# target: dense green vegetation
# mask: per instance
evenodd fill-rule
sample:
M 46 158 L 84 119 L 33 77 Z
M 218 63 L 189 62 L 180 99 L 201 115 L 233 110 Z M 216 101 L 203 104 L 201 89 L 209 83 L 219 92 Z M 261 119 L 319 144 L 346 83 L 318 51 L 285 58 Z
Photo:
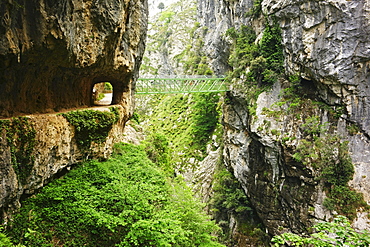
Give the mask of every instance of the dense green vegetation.
M 0 133 L 2 133 L 5 129 L 7 145 L 10 147 L 11 157 L 11 161 L 14 169 L 21 183 L 24 183 L 26 179 L 33 167 L 34 161 L 34 157 L 32 154 L 35 144 L 36 131 L 33 125 L 27 117 L 19 117 L 9 120 L 0 120 Z
M 300 236 L 296 234 L 290 233 L 285 233 L 281 235 L 273 237 L 272 241 L 276 247 L 281 246 L 286 246 L 287 243 L 290 246 L 299 246 L 322 247 L 342 246 L 355 247 L 364 247 L 370 245 L 370 234 L 368 231 L 364 231 L 360 232 L 355 230 L 351 227 L 350 223 L 346 217 L 338 215 L 332 222 L 322 222 L 317 224 L 313 227 L 314 232 L 308 236 Z
M 225 168 L 222 163 L 219 166 L 213 179 L 213 188 L 214 194 L 209 204 L 213 215 L 217 223 L 219 224 L 223 231 L 222 239 L 227 246 L 235 246 L 239 242 L 238 238 L 248 239 L 249 243 L 252 243 L 256 246 L 268 246 L 269 242 L 267 235 L 262 231 L 263 227 L 251 206 L 247 197 L 239 182 L 235 178 L 232 173 Z M 232 234 L 230 230 L 230 217 L 236 219 L 239 225 L 235 230 L 238 234 Z
M 110 107 L 110 112 L 103 111 L 91 110 L 73 111 L 66 113 L 60 114 L 65 117 L 71 125 L 72 124 L 75 128 L 75 137 L 80 148 L 86 150 L 90 148 L 92 142 L 99 143 L 104 142 L 112 127 L 119 119 L 119 114 L 118 109 L 114 107 Z
M 206 149 L 207 145 L 211 140 L 213 134 L 220 135 L 221 133 L 216 131 L 219 126 L 220 107 L 219 103 L 220 97 L 217 93 L 205 93 L 203 94 L 192 94 L 182 95 L 182 94 L 167 96 L 153 96 L 149 103 L 143 104 L 141 108 L 139 102 L 137 112 L 141 117 L 142 124 L 146 132 L 150 136 L 147 140 L 155 140 L 154 145 L 149 144 L 149 148 L 153 148 L 157 146 L 158 138 L 162 138 L 162 141 L 166 142 L 167 148 L 170 152 L 172 167 L 179 167 L 189 165 L 189 158 L 195 158 L 201 161 L 206 155 Z M 150 151 L 150 157 L 153 157 L 153 151 Z
M 66 175 L 43 188 L 41 192 L 25 201 L 21 210 L 16 216 L 7 234 L 17 243 L 22 243 L 29 247 L 64 246 L 188 246 L 222 246 L 214 241 L 212 234 L 217 232 L 218 228 L 202 211 L 203 205 L 193 198 L 192 194 L 180 177 L 169 179 L 164 172 L 148 159 L 142 147 L 125 144 L 115 145 L 114 156 L 106 162 L 91 161 L 81 164 Z
M 283 56 L 281 40 L 281 31 L 279 26 L 275 21 L 271 24 L 267 24 L 264 30 L 261 40 L 256 45 L 256 35 L 252 27 L 248 26 L 241 26 L 238 30 L 233 27 L 226 32 L 226 35 L 232 39 L 232 44 L 229 62 L 233 69 L 228 77 L 231 81 L 236 78 L 246 78 L 245 83 L 249 86 L 257 86 L 260 88 L 272 85 L 283 72 Z

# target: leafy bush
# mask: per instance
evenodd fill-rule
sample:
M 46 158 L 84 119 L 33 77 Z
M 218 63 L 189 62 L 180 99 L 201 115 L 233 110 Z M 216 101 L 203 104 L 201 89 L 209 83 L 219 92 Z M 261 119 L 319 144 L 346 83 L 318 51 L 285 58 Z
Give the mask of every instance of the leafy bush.
M 149 159 L 160 167 L 170 175 L 174 174 L 174 168 L 171 162 L 171 151 L 169 147 L 169 143 L 166 136 L 162 134 L 158 133 L 152 133 L 151 135 L 147 137 L 144 146 Z
M 287 243 L 290 246 L 330 247 L 337 246 L 365 247 L 370 245 L 370 233 L 366 231 L 359 232 L 352 228 L 347 218 L 343 216 L 339 215 L 331 222 L 323 222 L 319 223 L 314 226 L 314 233 L 310 234 L 310 236 L 301 236 L 296 234 L 290 233 L 285 233 L 281 235 L 273 237 L 272 241 L 276 247 L 281 246 L 286 246 Z
M 218 214 L 228 214 L 232 212 L 234 214 L 247 215 L 251 213 L 252 209 L 243 189 L 241 188 L 240 184 L 233 176 L 230 172 L 225 169 L 221 169 L 223 170 L 218 171 L 214 179 L 214 196 L 212 200 L 211 204 L 216 214 L 216 219 Z
M 281 30 L 278 22 L 274 21 L 272 24 L 268 23 L 265 28 L 259 46 L 261 55 L 266 59 L 266 65 L 267 63 L 266 69 L 278 73 L 283 73 L 283 63 L 284 61 L 283 50 L 281 32 Z
M 255 42 L 257 37 L 251 26 L 241 26 L 239 30 L 237 30 L 233 27 L 226 31 L 226 35 L 232 39 L 232 45 L 229 59 L 229 63 L 233 70 L 228 77 L 231 78 L 238 78 L 245 74 L 247 78 L 247 84 L 260 86 L 271 85 L 277 80 L 279 75 L 283 73 L 283 62 L 284 60 L 282 43 L 281 38 L 281 31 L 277 22 L 273 22 L 275 23 L 266 25 L 260 42 L 257 46 Z
M 268 246 L 269 241 L 266 235 L 262 229 L 261 224 L 246 195 L 240 184 L 230 171 L 223 167 L 220 166 L 215 173 L 213 183 L 213 189 L 214 193 L 210 203 L 210 208 L 217 222 L 223 230 L 223 234 L 222 238 L 228 246 L 236 246 L 241 238 L 246 239 L 254 246 Z M 230 223 L 232 219 L 237 221 L 238 223 L 235 229 L 230 229 Z
M 173 181 L 167 179 L 162 170 L 158 168 L 147 158 L 143 148 L 131 145 L 121 144 L 115 146 L 115 153 L 112 158 L 105 162 L 92 161 L 81 164 L 62 178 L 54 181 L 47 186 L 37 195 L 26 200 L 7 233 L 13 239 L 30 247 L 65 246 L 223 246 L 214 241 L 212 235 L 218 228 L 202 211 L 202 205 L 193 198 L 191 192 L 179 178 Z
M 118 109 L 114 107 L 110 107 L 110 112 L 106 112 L 94 110 L 73 111 L 66 113 L 60 114 L 65 117 L 71 125 L 72 124 L 75 128 L 75 137 L 80 148 L 84 149 L 88 149 L 91 145 L 92 142 L 99 143 L 104 142 L 108 135 L 112 127 L 119 119 L 119 114 Z
M 25 247 L 25 246 L 20 244 L 18 245 L 14 245 L 9 237 L 8 237 L 3 233 L 0 232 L 0 247 Z

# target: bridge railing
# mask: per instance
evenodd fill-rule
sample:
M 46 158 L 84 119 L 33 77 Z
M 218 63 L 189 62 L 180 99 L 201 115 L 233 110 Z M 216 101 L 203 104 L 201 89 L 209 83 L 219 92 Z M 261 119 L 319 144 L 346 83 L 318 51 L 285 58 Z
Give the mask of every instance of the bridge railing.
M 138 78 L 136 85 L 136 94 L 162 94 L 185 93 L 192 93 L 215 92 L 220 92 L 227 91 L 227 87 L 224 81 L 224 77 L 200 76 L 191 76 L 187 75 L 185 76 L 156 76 L 144 78 Z

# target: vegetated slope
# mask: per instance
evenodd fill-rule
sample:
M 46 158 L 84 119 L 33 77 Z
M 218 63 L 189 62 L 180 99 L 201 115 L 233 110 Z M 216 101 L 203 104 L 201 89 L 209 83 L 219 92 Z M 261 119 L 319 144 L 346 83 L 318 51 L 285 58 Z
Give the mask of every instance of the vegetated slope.
M 201 50 L 204 44 L 200 34 L 207 30 L 201 29 L 198 22 L 196 22 L 197 11 L 195 1 L 180 0 L 175 3 L 167 7 L 161 12 L 150 18 L 149 23 L 147 42 L 142 64 L 140 70 L 141 76 L 145 75 L 192 74 L 204 75 L 213 73 L 207 64 L 207 58 Z
M 138 98 L 137 112 L 140 116 L 144 129 L 149 139 L 161 136 L 167 140 L 170 152 L 171 160 L 169 160 L 173 166 L 177 166 L 178 168 L 185 167 L 194 159 L 201 161 L 207 156 L 207 144 L 210 144 L 214 134 L 221 135 L 220 128 L 216 134 L 216 128 L 220 126 L 219 120 L 220 114 L 220 95 L 216 93 L 205 93 L 203 94 L 182 94 L 162 96 L 152 96 L 148 102 L 148 95 L 143 98 Z M 146 102 L 141 104 L 142 99 Z
M 228 246 L 244 246 L 248 244 L 255 246 L 265 246 L 267 239 L 263 229 L 244 192 L 233 176 L 226 168 L 221 155 L 222 151 L 222 144 L 221 107 L 224 101 L 220 94 L 210 93 L 208 94 L 190 94 L 139 96 L 137 100 L 136 117 L 146 136 L 145 148 L 151 160 L 166 170 L 169 175 L 176 174 L 184 175 L 186 182 L 194 191 L 196 196 L 206 203 L 205 209 L 215 220 L 223 230 L 221 236 L 222 242 Z
M 203 205 L 193 198 L 191 191 L 184 184 L 181 177 L 171 179 L 166 176 L 165 172 L 150 161 L 141 147 L 128 144 L 117 144 L 115 148 L 115 152 L 112 158 L 104 162 L 92 161 L 86 162 L 80 165 L 63 177 L 54 181 L 38 194 L 26 200 L 20 212 L 15 218 L 7 233 L 15 242 L 37 247 L 44 246 L 189 246 L 223 246 L 214 241 L 213 233 L 217 232 L 218 228 L 202 211 Z

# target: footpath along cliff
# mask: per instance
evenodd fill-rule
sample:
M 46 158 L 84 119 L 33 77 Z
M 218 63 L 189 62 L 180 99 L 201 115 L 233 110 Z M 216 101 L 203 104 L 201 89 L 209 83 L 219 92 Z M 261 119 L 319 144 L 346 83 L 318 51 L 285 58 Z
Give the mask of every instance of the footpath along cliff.
M 134 87 L 145 46 L 145 41 L 147 26 L 147 0 L 118 1 L 120 0 L 100 1 L 64 0 L 60 1 L 38 0 L 1 0 L 0 5 L 0 108 L 0 202 L 0 221 L 6 223 L 12 212 L 18 208 L 20 199 L 32 194 L 60 173 L 87 158 L 108 158 L 114 143 L 122 140 L 125 123 L 132 114 L 134 103 L 133 97 Z M 68 110 L 93 106 L 93 86 L 101 82 L 110 82 L 113 87 L 112 107 L 102 107 L 68 115 Z M 56 115 L 61 110 L 67 115 Z

